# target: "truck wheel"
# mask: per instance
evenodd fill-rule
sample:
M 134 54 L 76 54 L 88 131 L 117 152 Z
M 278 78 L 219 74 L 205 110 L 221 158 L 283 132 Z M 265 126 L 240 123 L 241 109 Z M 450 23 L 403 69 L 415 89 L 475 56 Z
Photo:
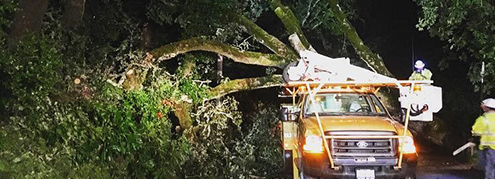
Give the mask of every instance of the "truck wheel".
M 299 178 L 302 179 L 319 179 L 319 177 L 316 177 L 310 176 L 306 174 L 305 173 L 303 168 L 302 166 L 299 170 Z
M 307 179 L 311 178 L 309 177 L 303 173 L 305 172 L 303 170 L 302 172 L 302 168 L 299 172 L 299 178 L 302 179 Z
M 416 179 L 416 174 L 414 173 L 409 173 L 411 174 L 406 174 L 405 178 L 403 179 Z
M 406 170 L 404 179 L 416 179 L 416 167 L 414 167 L 410 166 L 412 167 L 407 167 L 407 170 Z
M 320 179 L 318 177 L 314 177 L 306 175 L 304 172 L 305 171 L 300 171 L 299 174 L 300 179 Z

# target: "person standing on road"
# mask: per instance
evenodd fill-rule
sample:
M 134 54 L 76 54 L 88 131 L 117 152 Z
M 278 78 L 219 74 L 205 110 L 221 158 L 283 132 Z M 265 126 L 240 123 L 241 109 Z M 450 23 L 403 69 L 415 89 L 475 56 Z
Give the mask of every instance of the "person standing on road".
M 409 80 L 431 80 L 432 75 L 433 75 L 431 71 L 425 68 L 425 64 L 423 61 L 419 60 L 418 59 L 415 63 L 415 70 L 411 75 L 409 78 Z
M 495 99 L 489 98 L 482 101 L 481 107 L 484 112 L 484 114 L 477 118 L 474 125 L 472 127 L 472 134 L 475 136 L 480 136 L 480 143 L 479 147 L 480 151 L 480 165 L 484 166 L 485 174 L 485 179 L 495 179 Z

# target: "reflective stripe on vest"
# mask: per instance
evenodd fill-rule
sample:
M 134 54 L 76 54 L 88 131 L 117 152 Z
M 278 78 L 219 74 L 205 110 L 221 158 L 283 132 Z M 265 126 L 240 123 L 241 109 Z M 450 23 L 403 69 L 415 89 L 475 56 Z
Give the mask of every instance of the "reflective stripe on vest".
M 482 137 L 480 141 L 480 148 L 481 148 L 485 147 L 483 146 L 494 147 L 495 143 L 494 139 L 495 133 L 489 130 L 495 126 L 490 126 L 492 125 L 490 120 L 489 120 L 487 116 L 483 115 L 483 122 L 486 127 L 484 131 L 481 134 Z

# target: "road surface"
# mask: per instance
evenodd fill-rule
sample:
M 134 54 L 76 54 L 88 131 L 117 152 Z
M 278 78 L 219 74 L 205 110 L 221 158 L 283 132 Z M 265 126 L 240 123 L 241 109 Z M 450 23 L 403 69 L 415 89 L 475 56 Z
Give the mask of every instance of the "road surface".
M 431 149 L 429 150 L 421 151 L 419 155 L 418 168 L 417 173 L 417 179 L 484 179 L 482 171 L 475 170 L 471 169 L 474 164 L 467 162 L 461 162 L 454 159 L 450 152 Z

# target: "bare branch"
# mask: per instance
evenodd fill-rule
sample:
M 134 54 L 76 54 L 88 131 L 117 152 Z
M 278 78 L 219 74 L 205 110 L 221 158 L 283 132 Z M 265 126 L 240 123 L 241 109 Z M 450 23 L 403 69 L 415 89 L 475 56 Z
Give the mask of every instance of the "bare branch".
M 234 20 L 235 21 L 246 28 L 247 32 L 254 36 L 256 40 L 265 46 L 273 52 L 278 55 L 284 58 L 290 59 L 291 60 L 295 60 L 298 58 L 297 54 L 277 38 L 271 35 L 252 21 L 252 20 L 247 18 L 244 16 L 237 14 L 232 14 L 231 16 Z
M 227 82 L 219 85 L 213 88 L 209 91 L 209 94 L 213 97 L 209 99 L 212 99 L 219 98 L 219 97 L 232 93 L 240 91 L 251 90 L 257 89 L 274 87 L 283 85 L 283 81 L 280 75 L 275 75 L 271 76 L 261 77 L 256 78 L 252 78 L 238 79 Z
M 248 64 L 259 65 L 264 66 L 283 67 L 291 61 L 289 59 L 285 59 L 281 57 L 274 54 L 267 54 L 256 52 L 246 51 L 242 51 L 231 46 L 227 44 L 214 40 L 205 39 L 199 38 L 193 38 L 184 40 L 166 45 L 153 50 L 150 53 L 155 57 L 159 57 L 158 62 L 164 60 L 168 60 L 180 54 L 181 54 L 193 51 L 202 51 L 213 52 L 218 54 L 229 58 L 236 62 Z

